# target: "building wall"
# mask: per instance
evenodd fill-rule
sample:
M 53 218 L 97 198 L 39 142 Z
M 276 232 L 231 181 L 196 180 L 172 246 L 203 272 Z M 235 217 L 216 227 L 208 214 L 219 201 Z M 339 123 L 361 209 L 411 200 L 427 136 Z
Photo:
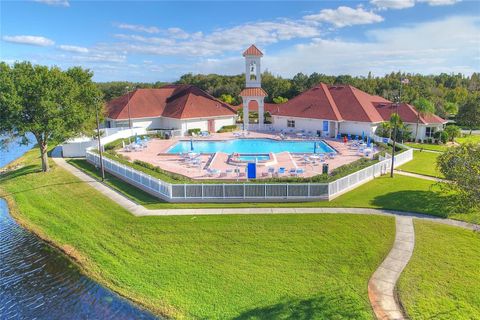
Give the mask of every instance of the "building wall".
M 221 130 L 220 129 L 224 126 L 228 126 L 237 124 L 236 123 L 236 117 L 226 117 L 224 118 L 216 118 L 215 121 L 215 131 Z
M 160 117 L 155 117 L 157 118 L 150 118 L 132 119 L 132 127 L 136 127 L 150 129 L 148 130 L 155 129 L 161 129 L 162 127 L 162 122 Z M 123 127 L 127 128 L 129 127 L 129 123 L 128 119 L 126 120 L 121 120 L 105 119 L 110 122 L 110 127 L 112 128 L 116 128 Z
M 209 128 L 208 123 L 208 119 L 215 119 L 215 132 L 224 126 L 229 125 L 234 125 L 236 122 L 236 116 L 228 116 L 226 117 L 217 117 L 198 119 L 181 119 L 167 118 L 163 118 L 164 123 L 164 127 L 169 128 L 171 127 L 181 129 L 184 135 L 188 134 L 188 130 L 198 128 L 203 131 L 208 131 Z
M 366 136 L 374 134 L 378 124 L 367 122 L 343 121 L 345 122 L 340 122 L 340 126 L 339 133 L 342 134 L 346 134 L 357 135 L 361 136 L 363 132 Z
M 419 140 L 424 140 L 429 138 L 426 133 L 427 129 L 427 127 L 433 128 L 433 132 L 439 131 L 443 130 L 443 124 L 431 124 L 427 125 L 423 124 L 419 124 L 418 131 L 418 136 L 417 136 Z M 416 123 L 407 123 L 405 124 L 407 128 L 411 133 L 411 138 L 415 140 L 416 127 Z M 433 138 L 433 133 L 431 137 Z
M 272 126 L 276 131 L 293 129 L 294 131 L 303 130 L 310 131 L 317 134 L 317 131 L 322 131 L 322 135 L 331 136 L 335 134 L 331 134 L 332 126 L 335 122 L 333 122 L 328 120 L 305 118 L 291 117 L 272 115 Z M 324 133 L 323 130 L 323 121 L 329 121 L 329 130 Z M 295 128 L 288 127 L 287 122 L 289 120 L 295 120 Z
M 236 122 L 236 116 L 228 116 L 226 117 L 218 117 L 195 119 L 181 119 L 161 117 L 155 118 L 136 119 L 132 119 L 132 127 L 144 128 L 149 130 L 158 129 L 181 129 L 183 134 L 187 134 L 189 129 L 199 128 L 203 131 L 208 131 L 208 119 L 215 119 L 215 131 L 217 131 L 224 126 L 229 125 L 234 125 Z M 110 123 L 111 128 L 117 128 L 121 127 L 128 128 L 128 120 L 117 120 L 107 119 Z

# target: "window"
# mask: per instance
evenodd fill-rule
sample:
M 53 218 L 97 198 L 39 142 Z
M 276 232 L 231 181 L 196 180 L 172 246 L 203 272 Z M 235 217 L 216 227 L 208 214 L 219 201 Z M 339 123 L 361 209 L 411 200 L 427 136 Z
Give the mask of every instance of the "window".
M 295 120 L 287 120 L 287 127 L 292 128 L 296 127 L 295 126 Z
M 255 80 L 257 79 L 256 74 L 256 62 L 254 61 L 253 60 L 250 64 L 250 80 Z
M 430 127 L 426 127 L 426 136 L 428 137 L 432 137 L 434 132 L 434 128 Z

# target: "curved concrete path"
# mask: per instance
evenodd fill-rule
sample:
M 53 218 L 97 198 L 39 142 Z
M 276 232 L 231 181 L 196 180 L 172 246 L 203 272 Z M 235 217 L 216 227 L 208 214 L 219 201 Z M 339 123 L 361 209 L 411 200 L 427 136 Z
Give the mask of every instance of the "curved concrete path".
M 371 304 L 377 319 L 405 319 L 406 317 L 402 307 L 396 294 L 395 286 L 403 270 L 408 263 L 413 253 L 415 240 L 413 221 L 413 217 L 406 217 L 396 216 L 396 234 L 393 246 L 386 258 L 373 274 L 368 284 L 368 293 Z
M 406 319 L 406 316 L 396 294 L 395 285 L 401 273 L 408 263 L 413 253 L 415 240 L 413 218 L 431 221 L 472 230 L 480 231 L 480 226 L 460 221 L 442 218 L 411 212 L 365 208 L 241 208 L 186 209 L 163 209 L 149 210 L 127 198 L 121 194 L 69 164 L 63 158 L 53 157 L 56 164 L 68 171 L 78 178 L 91 186 L 136 216 L 202 215 L 245 214 L 318 214 L 326 213 L 331 214 L 354 214 L 385 215 L 394 216 L 396 220 L 396 234 L 392 249 L 385 259 L 372 276 L 368 284 L 368 294 L 374 312 L 378 319 L 388 319 L 393 320 Z

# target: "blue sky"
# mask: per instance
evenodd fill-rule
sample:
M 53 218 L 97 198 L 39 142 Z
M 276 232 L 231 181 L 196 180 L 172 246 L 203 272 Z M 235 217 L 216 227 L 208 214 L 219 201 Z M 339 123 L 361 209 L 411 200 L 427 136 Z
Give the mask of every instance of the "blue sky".
M 289 77 L 298 72 L 313 73 L 365 75 L 370 71 L 377 75 L 398 71 L 428 74 L 460 72 L 467 74 L 480 71 L 480 1 L 466 0 L 380 0 L 358 1 L 265 1 L 261 2 L 241 1 L 213 1 L 174 2 L 37 0 L 33 1 L 0 1 L 0 59 L 9 63 L 25 60 L 40 64 L 57 65 L 63 68 L 78 65 L 94 70 L 96 81 L 124 80 L 137 81 L 171 81 L 188 72 L 201 73 L 239 74 L 244 68 L 241 53 L 253 42 L 264 52 L 263 67 L 275 74 Z

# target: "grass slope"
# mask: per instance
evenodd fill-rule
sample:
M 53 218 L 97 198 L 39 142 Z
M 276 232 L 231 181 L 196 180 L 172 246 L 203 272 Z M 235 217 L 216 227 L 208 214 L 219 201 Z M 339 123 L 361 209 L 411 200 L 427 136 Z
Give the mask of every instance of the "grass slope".
M 480 235 L 468 230 L 422 221 L 415 221 L 416 241 L 415 248 L 412 259 L 400 278 L 399 287 L 400 297 L 411 319 L 480 319 L 480 258 Z
M 443 152 L 448 150 L 449 146 L 443 145 L 434 144 L 422 143 L 418 143 L 408 142 L 404 144 L 412 148 L 429 150 L 434 151 Z
M 455 138 L 456 142 L 461 143 L 476 143 L 476 144 L 480 143 L 480 135 L 476 134 L 478 135 L 471 134 L 473 135 L 464 135 L 463 137 Z
M 392 217 L 348 215 L 254 215 L 156 217 L 135 218 L 116 204 L 62 169 L 53 165 L 50 173 L 40 173 L 36 149 L 18 161 L 26 166 L 0 178 L 0 195 L 7 198 L 12 206 L 12 214 L 27 227 L 42 235 L 75 257 L 87 273 L 104 284 L 159 313 L 179 318 L 240 319 L 277 318 L 369 319 L 373 317 L 367 296 L 367 281 L 392 246 L 394 234 L 394 222 Z
M 287 203 L 283 202 L 271 203 L 236 203 L 231 204 L 219 203 L 196 203 L 188 204 L 164 202 L 134 187 L 111 175 L 107 174 L 107 184 L 138 203 L 150 209 L 197 208 L 242 207 L 354 207 L 377 208 L 423 213 L 473 222 L 480 222 L 480 213 L 457 214 L 453 213 L 451 198 L 438 192 L 438 187 L 431 181 L 398 175 L 392 179 L 387 176 L 375 179 L 331 201 L 305 202 L 299 202 Z M 69 163 L 83 170 L 87 173 L 97 178 L 99 177 L 98 172 L 95 168 L 84 160 L 69 160 Z
M 439 155 L 439 153 L 426 152 L 414 150 L 414 159 L 401 166 L 397 169 L 404 171 L 424 175 L 443 178 L 443 174 L 437 170 L 436 162 Z

